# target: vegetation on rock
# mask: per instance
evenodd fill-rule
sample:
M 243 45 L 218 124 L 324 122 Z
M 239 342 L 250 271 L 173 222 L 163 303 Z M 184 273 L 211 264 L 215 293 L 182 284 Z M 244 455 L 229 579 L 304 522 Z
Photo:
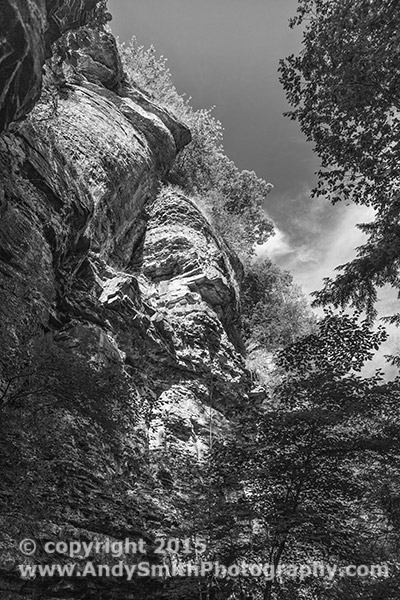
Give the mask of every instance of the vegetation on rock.
M 272 234 L 273 226 L 263 210 L 271 186 L 251 171 L 240 171 L 224 153 L 222 127 L 210 109 L 196 110 L 175 89 L 165 59 L 133 42 L 119 47 L 127 79 L 123 81 L 120 61 L 113 38 L 103 30 L 109 16 L 102 0 L 90 26 L 61 39 L 56 58 L 47 64 L 49 81 L 39 106 L 18 131 L 0 139 L 1 256 L 1 341 L 4 347 L 0 376 L 0 588 L 8 600 L 24 597 L 100 599 L 157 598 L 181 600 L 397 600 L 400 578 L 398 560 L 400 540 L 400 381 L 385 383 L 380 372 L 366 378 L 359 374 L 387 336 L 358 315 L 327 313 L 318 322 L 291 276 L 268 260 L 252 262 L 255 248 Z M 316 193 L 373 205 L 377 220 L 366 229 L 371 238 L 358 257 L 319 300 L 341 304 L 351 297 L 356 305 L 373 310 L 375 286 L 388 281 L 397 286 L 397 66 L 390 56 L 398 56 L 395 1 L 376 6 L 366 1 L 300 0 L 296 24 L 305 24 L 305 51 L 281 63 L 281 78 L 304 132 L 314 141 L 324 163 Z M 268 564 L 273 576 L 256 575 L 159 578 L 121 583 L 114 578 L 85 581 L 79 576 L 21 583 L 15 567 L 21 559 L 16 543 L 24 537 L 34 537 L 39 543 L 38 563 L 53 562 L 40 548 L 47 539 L 147 539 L 150 560 L 168 566 L 217 560 L 221 565 Z M 389 564 L 390 578 L 294 578 L 283 565 L 307 565 L 317 561 L 325 565 Z M 236 341 L 241 303 L 242 337 L 249 350 L 259 349 L 256 382 L 246 367 L 242 345 Z M 183 543 L 160 558 L 153 553 L 155 536 L 190 540 L 190 552 Z M 192 142 L 186 148 L 187 126 L 192 130 Z M 65 62 L 72 75 L 66 82 Z M 99 554 L 93 561 L 111 560 Z
M 129 82 L 151 95 L 154 100 L 161 103 L 190 128 L 193 140 L 178 155 L 169 177 L 172 182 L 178 184 L 185 192 L 196 196 L 198 200 L 208 211 L 212 222 L 232 248 L 246 262 L 254 255 L 255 245 L 265 242 L 273 231 L 273 225 L 265 212 L 266 200 L 272 186 L 261 179 L 252 171 L 240 171 L 225 154 L 223 148 L 223 126 L 213 114 L 213 108 L 196 110 L 191 107 L 189 98 L 179 94 L 174 85 L 165 56 L 157 57 L 154 46 L 147 49 L 140 46 L 135 37 L 128 45 L 120 44 L 119 49 Z

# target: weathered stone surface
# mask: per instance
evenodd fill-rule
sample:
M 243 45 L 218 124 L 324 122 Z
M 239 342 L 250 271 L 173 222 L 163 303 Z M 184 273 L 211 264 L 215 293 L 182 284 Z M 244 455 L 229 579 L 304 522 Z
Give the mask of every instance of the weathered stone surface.
M 212 229 L 207 220 L 193 202 L 177 189 L 171 187 L 164 190 L 150 208 L 150 216 L 143 248 L 143 273 L 154 285 L 142 291 L 144 296 L 154 308 L 173 333 L 174 348 L 181 368 L 204 378 L 213 389 L 213 400 L 219 408 L 235 407 L 242 399 L 246 389 L 246 376 L 242 358 L 235 345 L 238 339 L 237 328 L 239 317 L 239 295 L 238 286 L 227 249 Z
M 75 67 L 65 65 L 64 69 L 66 78 L 73 78 L 77 71 L 81 77 L 93 83 L 100 84 L 109 89 L 117 89 L 122 82 L 124 75 L 121 60 L 117 50 L 116 42 L 113 36 L 107 32 L 93 29 L 86 27 L 81 27 L 80 30 L 67 32 L 61 41 L 61 46 L 70 50 L 76 64 Z M 55 61 L 57 58 L 57 53 L 56 51 Z
M 32 108 L 40 93 L 42 67 L 44 60 L 44 33 L 47 25 L 45 4 L 44 0 L 36 4 L 23 0 L 5 0 L 1 7 L 0 34 L 0 132 L 14 119 L 18 119 Z
M 91 18 L 93 10 L 99 0 L 46 0 L 46 6 L 48 26 L 45 32 L 45 42 L 48 49 L 62 34 L 73 29 L 76 29 L 84 25 Z
M 21 583 L 14 566 L 24 560 L 16 549 L 20 539 L 33 536 L 40 542 L 50 539 L 152 538 L 156 532 L 171 531 L 182 523 L 180 481 L 183 477 L 179 457 L 197 464 L 213 435 L 223 435 L 231 415 L 249 396 L 251 382 L 241 354 L 238 334 L 239 298 L 233 258 L 194 202 L 177 189 L 161 185 L 180 148 L 191 139 L 188 129 L 158 105 L 121 82 L 120 64 L 109 34 L 92 33 L 91 46 L 79 45 L 77 66 L 67 71 L 53 110 L 44 96 L 18 130 L 0 135 L 0 579 L 6 600 L 20 600 L 26 592 L 37 593 L 37 582 Z M 54 579 L 45 583 L 40 592 L 44 598 L 84 597 L 90 600 L 98 598 L 128 600 L 133 591 L 109 581 L 85 583 L 77 578 L 67 581 Z M 135 600 L 152 597 L 142 581 L 135 588 Z M 67 44 L 81 39 L 79 33 L 62 37 Z M 58 27 L 61 32 L 66 23 L 56 11 Z
M 158 116 L 164 124 L 169 130 L 173 136 L 178 151 L 187 145 L 191 140 L 190 131 L 186 128 L 182 128 L 182 126 L 177 126 L 176 120 L 167 109 L 158 105 L 138 89 L 129 86 L 123 83 L 120 90 L 121 95 L 131 99 L 135 104 L 141 106 L 146 111 Z
M 190 291 L 199 294 L 227 324 L 233 324 L 238 320 L 239 308 L 239 294 L 238 285 L 226 247 L 213 230 L 204 216 L 192 201 L 177 190 L 170 188 L 160 196 L 151 208 L 151 221 L 147 230 L 146 243 L 144 250 L 144 274 L 156 283 L 160 284 L 159 288 L 162 293 L 175 297 L 178 302 L 181 295 Z
M 34 2 L 27 0 L 2 0 L 0 9 L 1 13 L 0 24 L 0 132 L 12 122 L 25 116 L 32 108 L 40 95 L 42 80 L 42 69 L 46 55 L 50 56 L 50 45 L 65 31 L 85 24 L 98 0 L 38 0 Z

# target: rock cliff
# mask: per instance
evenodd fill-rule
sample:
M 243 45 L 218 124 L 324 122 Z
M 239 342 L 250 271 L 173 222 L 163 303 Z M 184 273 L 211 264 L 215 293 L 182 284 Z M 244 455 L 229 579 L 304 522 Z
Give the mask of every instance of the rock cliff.
M 38 0 L 34 2 L 27 0 L 4 0 L 1 5 L 0 36 L 1 40 L 0 57 L 0 80 L 1 84 L 0 101 L 0 132 L 13 121 L 22 118 L 34 105 L 40 95 L 42 80 L 42 69 L 45 57 L 51 55 L 51 46 L 65 31 L 82 26 L 91 18 L 93 11 L 98 0 Z
M 191 481 L 185 465 L 196 466 L 211 436 L 229 427 L 229 418 L 247 398 L 252 384 L 244 365 L 239 334 L 239 295 L 234 260 L 197 205 L 178 188 L 166 185 L 166 177 L 177 153 L 190 141 L 190 131 L 161 106 L 125 82 L 114 38 L 108 33 L 84 26 L 95 2 L 87 0 L 30 3 L 22 0 L 8 0 L 5 7 L 7 46 L 0 63 L 2 81 L 0 155 L 0 521 L 0 586 L 2 598 L 16 600 L 37 592 L 41 598 L 100 598 L 130 598 L 151 597 L 144 581 L 126 587 L 120 582 L 61 578 L 21 581 L 15 569 L 21 562 L 48 560 L 41 546 L 48 539 L 152 539 L 156 534 L 178 530 L 191 501 L 185 490 Z M 44 58 L 59 37 L 48 65 L 58 76 L 56 86 L 39 96 Z M 26 537 L 38 540 L 36 559 L 21 556 L 17 544 Z

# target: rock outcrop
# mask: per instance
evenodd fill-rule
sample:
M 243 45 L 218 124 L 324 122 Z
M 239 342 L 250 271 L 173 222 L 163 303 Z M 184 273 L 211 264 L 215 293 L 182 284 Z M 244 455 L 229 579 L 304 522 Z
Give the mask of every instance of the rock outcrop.
M 111 35 L 84 27 L 64 34 L 58 47 L 74 48 L 75 63 L 61 65 L 60 86 L 50 96 L 46 91 L 25 122 L 0 136 L 0 473 L 0 587 L 5 600 L 17 600 L 38 589 L 44 598 L 97 598 L 100 584 L 103 598 L 132 598 L 132 592 L 110 580 L 99 582 L 76 578 L 21 582 L 15 571 L 17 563 L 47 560 L 39 544 L 51 539 L 152 539 L 155 533 L 179 529 L 187 496 L 181 489 L 185 479 L 184 463 L 200 461 L 211 435 L 222 433 L 238 406 L 248 398 L 251 382 L 244 365 L 238 331 L 239 299 L 233 258 L 198 207 L 177 188 L 165 186 L 165 178 L 177 154 L 190 140 L 190 131 L 163 108 L 125 82 L 115 43 Z M 17 10 L 23 2 L 9 2 L 10 10 L 17 15 L 9 44 L 28 35 L 22 57 L 15 57 L 2 97 L 2 125 L 25 114 L 36 99 L 40 83 L 39 66 L 47 44 L 70 26 L 80 25 L 89 2 L 73 1 L 46 6 L 39 2 L 33 15 Z M 39 541 L 36 559 L 19 555 L 18 542 L 28 537 Z M 143 581 L 134 588 L 134 598 L 150 597 Z M 22 76 L 29 63 L 34 82 Z M 37 57 L 30 56 L 33 48 L 39 48 Z
M 98 0 L 38 0 L 34 2 L 27 0 L 3 0 L 1 6 L 0 35 L 0 80 L 1 84 L 0 99 L 0 132 L 13 121 L 24 117 L 33 107 L 40 95 L 42 80 L 42 69 L 45 57 L 50 55 L 51 44 L 57 40 L 63 32 L 82 26 L 90 19 L 93 10 Z

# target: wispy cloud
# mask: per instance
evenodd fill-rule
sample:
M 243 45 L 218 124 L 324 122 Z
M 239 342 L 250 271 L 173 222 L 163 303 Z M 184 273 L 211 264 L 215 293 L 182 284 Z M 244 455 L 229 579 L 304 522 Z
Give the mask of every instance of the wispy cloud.
M 322 288 L 324 277 L 335 277 L 335 268 L 352 260 L 356 255 L 356 248 L 366 242 L 366 235 L 357 228 L 357 224 L 372 221 L 375 212 L 370 208 L 363 206 L 339 204 L 334 206 L 323 200 L 310 199 L 309 191 L 305 188 L 299 195 L 290 200 L 285 200 L 285 206 L 291 206 L 292 216 L 284 219 L 283 224 L 275 223 L 275 235 L 258 248 L 257 254 L 271 259 L 281 267 L 290 271 L 296 283 L 300 284 L 306 294 Z M 390 326 L 389 331 L 390 335 L 372 361 L 363 371 L 364 376 L 371 375 L 377 367 L 383 370 L 387 378 L 392 378 L 399 372 L 385 361 L 384 355 L 398 353 L 400 348 L 400 331 Z M 379 291 L 378 312 L 382 316 L 398 312 L 398 298 L 393 289 L 388 286 Z
M 275 228 L 276 233 L 263 245 L 259 247 L 257 252 L 258 256 L 268 256 L 284 269 L 288 269 L 307 294 L 322 287 L 324 277 L 334 276 L 334 271 L 337 266 L 345 263 L 355 257 L 357 247 L 365 243 L 366 237 L 355 225 L 370 221 L 374 215 L 373 210 L 365 206 L 349 205 L 339 205 L 333 206 L 324 199 L 311 199 L 309 190 L 305 188 L 300 194 L 290 200 L 285 199 L 285 204 L 291 212 L 291 218 L 285 219 L 283 225 L 276 223 Z

